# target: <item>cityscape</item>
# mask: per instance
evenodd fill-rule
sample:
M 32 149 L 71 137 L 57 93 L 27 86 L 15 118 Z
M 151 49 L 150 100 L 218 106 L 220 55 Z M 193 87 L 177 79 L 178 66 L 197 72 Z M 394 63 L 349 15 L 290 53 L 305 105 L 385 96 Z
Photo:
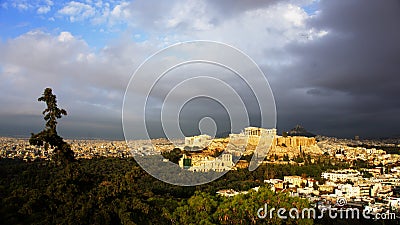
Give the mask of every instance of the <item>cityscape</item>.
M 107 157 L 127 158 L 134 157 L 146 157 L 170 152 L 177 149 L 182 152 L 178 164 L 182 169 L 197 173 L 213 171 L 217 172 L 247 169 L 250 163 L 244 159 L 232 160 L 241 156 L 251 155 L 262 137 L 262 132 L 273 136 L 272 142 L 263 164 L 267 165 L 278 164 L 285 164 L 302 167 L 306 164 L 319 164 L 322 158 L 328 159 L 334 162 L 341 162 L 348 165 L 340 169 L 323 171 L 319 177 L 292 175 L 280 177 L 268 176 L 263 181 L 263 186 L 270 188 L 273 192 L 286 192 L 293 196 L 304 198 L 315 204 L 319 210 L 337 207 L 338 200 L 345 199 L 347 205 L 363 209 L 368 209 L 371 215 L 386 213 L 387 218 L 398 220 L 400 213 L 400 139 L 384 140 L 360 140 L 358 136 L 353 139 L 343 139 L 320 136 L 311 137 L 301 136 L 306 130 L 299 125 L 282 136 L 276 134 L 276 129 L 268 129 L 253 127 L 245 128 L 241 134 L 231 134 L 225 138 L 214 138 L 205 134 L 197 136 L 187 137 L 183 140 L 175 140 L 174 143 L 179 143 L 179 146 L 173 144 L 166 139 L 153 139 L 150 146 L 144 140 L 130 141 L 129 148 L 125 141 L 91 140 L 68 140 L 77 159 L 89 159 Z M 27 139 L 9 138 L 1 138 L 1 158 L 18 159 L 26 162 L 45 161 L 51 160 L 52 150 L 30 145 Z M 245 137 L 247 141 L 245 150 L 240 151 L 227 149 L 228 143 L 234 143 L 237 136 Z M 239 191 L 232 189 L 221 189 L 215 193 L 227 197 L 248 193 L 248 191 Z M 258 186 L 253 190 L 258 190 Z

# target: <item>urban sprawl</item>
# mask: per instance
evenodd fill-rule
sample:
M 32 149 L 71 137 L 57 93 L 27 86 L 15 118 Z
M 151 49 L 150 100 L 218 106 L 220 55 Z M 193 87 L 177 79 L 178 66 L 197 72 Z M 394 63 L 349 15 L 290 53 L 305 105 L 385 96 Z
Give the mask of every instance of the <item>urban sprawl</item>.
M 345 199 L 346 205 L 341 204 L 340 207 L 349 207 L 367 209 L 373 215 L 379 213 L 385 213 L 399 217 L 400 209 L 400 157 L 399 153 L 400 145 L 398 140 L 361 140 L 357 137 L 353 139 L 341 139 L 321 136 L 313 137 L 282 135 L 277 135 L 276 129 L 268 129 L 253 127 L 248 127 L 238 134 L 231 134 L 225 138 L 213 138 L 207 135 L 202 135 L 171 141 L 164 139 L 126 141 L 86 140 L 67 140 L 75 154 L 76 159 L 89 159 L 97 157 L 117 157 L 124 158 L 136 156 L 141 157 L 157 155 L 177 149 L 181 151 L 182 155 L 178 163 L 182 169 L 197 172 L 205 172 L 214 171 L 219 172 L 249 167 L 248 161 L 239 158 L 243 155 L 266 154 L 263 164 L 289 164 L 299 166 L 304 165 L 306 156 L 308 162 L 314 163 L 321 157 L 327 157 L 335 161 L 346 162 L 352 165 L 356 162 L 361 162 L 366 165 L 362 167 L 324 171 L 319 178 L 302 176 L 285 176 L 281 179 L 265 179 L 264 183 L 274 191 L 284 191 L 289 192 L 291 196 L 297 196 L 309 199 L 318 209 L 338 207 L 338 199 Z M 9 158 L 27 161 L 50 160 L 53 149 L 29 145 L 28 139 L 0 137 L 0 158 Z M 228 197 L 245 193 L 230 189 L 217 191 L 218 194 Z M 375 146 L 398 149 L 396 151 L 388 152 Z M 258 151 L 258 147 L 262 146 L 268 146 L 266 151 Z

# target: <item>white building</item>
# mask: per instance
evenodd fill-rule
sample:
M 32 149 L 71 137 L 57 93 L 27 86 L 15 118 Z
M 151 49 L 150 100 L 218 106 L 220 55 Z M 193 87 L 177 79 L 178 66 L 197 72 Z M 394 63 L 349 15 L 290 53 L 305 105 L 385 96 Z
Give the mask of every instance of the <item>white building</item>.
M 300 195 L 309 195 L 314 194 L 319 191 L 314 190 L 312 187 L 306 187 L 304 188 L 297 188 L 297 193 Z
M 234 164 L 232 160 L 232 155 L 230 154 L 222 154 L 222 155 L 216 158 L 207 156 L 209 157 L 198 158 L 200 157 L 191 158 L 185 155 L 183 155 L 179 162 L 179 166 L 182 168 L 188 169 L 189 171 L 198 172 L 207 172 L 211 171 L 220 172 L 231 170 L 233 168 Z
M 304 179 L 300 176 L 284 176 L 284 183 L 288 183 L 288 184 L 293 186 L 294 187 L 301 187 L 303 183 L 304 186 L 305 185 L 305 181 L 302 180 Z
M 225 190 L 220 190 L 216 192 L 219 195 L 226 197 L 231 197 L 236 195 L 240 193 L 232 189 L 227 189 Z
M 245 128 L 243 133 L 248 136 L 261 136 L 263 134 L 271 135 L 272 136 L 276 136 L 277 132 L 278 131 L 274 128 L 270 129 L 261 128 L 257 127 L 248 127 L 246 128 Z
M 351 169 L 342 169 L 344 170 L 339 170 L 328 172 L 323 172 L 321 175 L 321 177 L 330 181 L 337 182 L 345 182 L 349 180 L 353 182 L 354 182 L 358 181 L 361 177 L 361 175 L 359 171 Z
M 399 173 L 400 175 L 400 166 L 396 166 L 398 167 L 393 167 L 391 170 L 392 173 Z
M 191 137 L 185 137 L 185 146 L 193 147 L 198 146 L 196 147 L 204 148 L 208 146 L 211 142 L 213 138 L 211 136 L 204 134 L 200 135 Z
M 335 190 L 335 194 L 338 196 L 342 196 L 348 198 L 356 198 L 360 197 L 361 192 L 359 186 L 354 186 L 350 184 L 341 184 L 343 185 L 339 185 Z

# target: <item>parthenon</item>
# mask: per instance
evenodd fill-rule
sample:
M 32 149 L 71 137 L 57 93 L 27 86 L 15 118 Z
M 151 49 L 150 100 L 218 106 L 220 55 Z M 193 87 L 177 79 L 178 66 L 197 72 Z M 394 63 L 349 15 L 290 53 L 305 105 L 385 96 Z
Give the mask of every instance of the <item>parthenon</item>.
M 275 128 L 269 129 L 262 128 L 256 127 L 248 127 L 244 129 L 244 134 L 248 136 L 252 135 L 255 136 L 261 136 L 263 132 L 266 132 L 268 134 L 276 135 L 276 131 L 277 132 Z

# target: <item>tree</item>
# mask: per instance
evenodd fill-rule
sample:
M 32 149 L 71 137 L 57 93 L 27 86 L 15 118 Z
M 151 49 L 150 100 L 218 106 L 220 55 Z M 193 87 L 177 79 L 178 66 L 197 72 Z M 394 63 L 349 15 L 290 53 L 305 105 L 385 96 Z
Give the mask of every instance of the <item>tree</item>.
M 313 188 L 314 190 L 318 190 L 319 187 L 317 183 L 315 182 L 313 182 Z
M 283 159 L 283 161 L 290 161 L 289 156 L 286 154 L 284 154 Z
M 45 88 L 44 92 L 40 98 L 38 98 L 38 101 L 42 101 L 46 103 L 47 107 L 42 113 L 46 122 L 45 127 L 42 131 L 36 134 L 32 133 L 29 142 L 31 145 L 42 146 L 47 150 L 49 146 L 54 149 L 53 153 L 53 157 L 56 161 L 65 162 L 69 162 L 74 160 L 74 153 L 71 149 L 70 145 L 63 140 L 63 138 L 58 135 L 57 130 L 57 119 L 60 119 L 63 115 L 67 115 L 66 110 L 58 108 L 57 104 L 56 95 L 53 94 L 51 88 Z
M 172 220 L 173 224 L 213 224 L 213 215 L 216 210 L 218 206 L 218 199 L 211 195 L 207 193 L 201 192 L 197 192 L 186 201 L 185 199 L 181 202 L 181 206 L 177 207 L 173 213 Z
M 363 178 L 369 178 L 373 177 L 373 174 L 367 171 L 364 171 L 362 175 Z
M 348 178 L 345 182 L 345 184 L 349 184 L 354 185 L 354 182 L 349 179 Z
M 309 156 L 307 153 L 306 160 L 307 164 L 311 164 L 312 163 L 312 159 L 310 154 Z
M 293 160 L 298 163 L 303 163 L 304 161 L 304 159 L 302 157 L 298 156 Z
M 182 155 L 181 149 L 177 148 L 174 148 L 174 149 L 168 152 L 163 152 L 162 155 L 163 157 L 176 164 L 178 164 L 180 159 L 181 158 L 183 154 Z

